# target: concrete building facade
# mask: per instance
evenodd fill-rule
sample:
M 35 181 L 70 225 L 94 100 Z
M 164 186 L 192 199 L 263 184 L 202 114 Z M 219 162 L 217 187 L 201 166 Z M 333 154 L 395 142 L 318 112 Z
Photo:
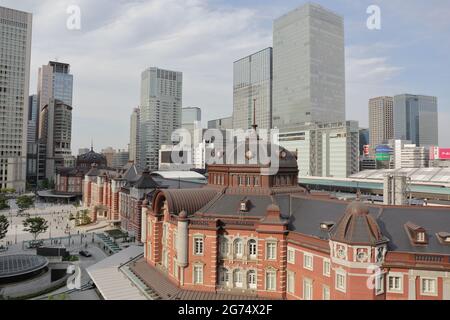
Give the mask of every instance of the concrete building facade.
M 294 131 L 280 131 L 277 142 L 288 150 L 298 154 L 298 164 L 300 176 L 336 177 L 345 178 L 359 171 L 359 131 L 358 122 L 354 121 L 346 121 L 348 122 L 321 124 L 305 124 Z
M 369 114 L 370 144 L 373 151 L 377 146 L 381 145 L 387 141 L 394 138 L 394 130 L 393 97 L 381 97 L 373 98 L 369 100 Z
M 19 192 L 24 192 L 26 185 L 27 128 L 28 124 L 30 65 L 32 29 L 32 14 L 3 7 L 0 7 L 0 46 L 2 61 L 0 68 L 0 126 L 3 130 L 0 134 L 0 188 L 12 188 Z
M 182 93 L 183 77 L 181 72 L 171 71 L 153 67 L 146 70 L 142 73 L 141 80 L 140 144 L 141 148 L 140 153 L 140 167 L 154 170 L 158 170 L 159 150 L 162 144 L 171 144 L 172 133 L 181 127 L 182 107 Z
M 140 150 L 140 141 L 139 136 L 140 136 L 139 132 L 140 128 L 140 108 L 135 108 L 130 118 L 130 133 L 129 156 L 129 160 L 136 164 L 139 164 Z

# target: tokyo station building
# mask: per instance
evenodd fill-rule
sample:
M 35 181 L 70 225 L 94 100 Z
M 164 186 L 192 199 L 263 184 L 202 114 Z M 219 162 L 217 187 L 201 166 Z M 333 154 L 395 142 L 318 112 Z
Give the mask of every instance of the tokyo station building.
M 141 229 L 144 246 L 144 258 L 136 262 L 131 269 L 148 287 L 156 289 L 159 283 L 164 282 L 180 291 L 235 295 L 244 297 L 297 300 L 336 300 L 353 299 L 376 300 L 435 300 L 450 299 L 450 207 L 402 207 L 367 205 L 361 202 L 350 203 L 336 200 L 325 194 L 311 194 L 297 183 L 298 168 L 296 156 L 282 148 L 275 152 L 281 164 L 277 173 L 267 172 L 267 166 L 249 161 L 255 157 L 248 142 L 242 144 L 246 151 L 246 164 L 215 164 L 208 167 L 208 185 L 199 189 L 161 189 L 154 191 L 152 199 L 143 201 L 142 212 L 144 222 Z

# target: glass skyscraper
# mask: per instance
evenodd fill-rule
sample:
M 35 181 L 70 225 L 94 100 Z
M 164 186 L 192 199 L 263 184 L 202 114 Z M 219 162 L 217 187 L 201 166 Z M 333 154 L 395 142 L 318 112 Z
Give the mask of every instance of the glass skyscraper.
M 256 99 L 256 122 L 258 128 L 267 129 L 271 129 L 272 125 L 272 82 L 273 78 L 272 57 L 272 49 L 270 47 L 234 62 L 233 110 L 233 128 L 247 130 L 253 125 L 254 112 L 253 112 Z
M 342 17 L 318 5 L 308 3 L 300 8 L 296 9 L 277 19 L 274 23 L 273 50 L 273 65 L 274 69 L 273 90 L 273 126 L 280 129 L 294 128 L 303 123 L 314 122 L 319 122 L 323 123 L 345 121 L 345 60 L 344 37 L 344 23 Z
M 410 141 L 418 146 L 438 146 L 438 113 L 437 98 L 432 96 L 415 95 L 407 94 L 394 96 L 394 135 L 395 139 Z

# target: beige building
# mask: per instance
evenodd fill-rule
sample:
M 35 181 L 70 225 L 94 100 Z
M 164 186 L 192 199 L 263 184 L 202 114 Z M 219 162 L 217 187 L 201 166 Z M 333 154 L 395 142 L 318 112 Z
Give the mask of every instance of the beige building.
M 130 118 L 130 133 L 129 156 L 129 160 L 134 162 L 133 163 L 137 165 L 139 162 L 139 130 L 140 114 L 140 110 L 139 108 L 135 108 L 132 113 L 131 117 Z
M 3 7 L 0 7 L 0 48 L 1 52 L 0 75 L 0 126 L 1 130 L 0 135 L 0 188 L 13 188 L 20 192 L 24 192 L 26 184 L 26 165 L 29 92 L 30 64 L 32 29 L 32 14 Z
M 370 144 L 373 149 L 382 144 L 388 140 L 393 139 L 394 135 L 393 107 L 393 97 L 377 97 L 369 100 L 369 114 L 370 136 Z

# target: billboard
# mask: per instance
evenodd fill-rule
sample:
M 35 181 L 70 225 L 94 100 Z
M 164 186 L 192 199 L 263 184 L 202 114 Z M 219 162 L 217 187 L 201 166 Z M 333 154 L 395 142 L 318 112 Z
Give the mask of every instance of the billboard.
M 450 160 L 450 148 L 439 148 L 439 159 L 442 160 Z
M 391 159 L 391 155 L 387 153 L 377 153 L 376 156 L 376 160 L 379 161 L 390 161 Z
M 379 154 L 385 153 L 389 153 L 393 152 L 393 149 L 390 147 L 386 145 L 381 145 L 376 147 L 376 153 Z

